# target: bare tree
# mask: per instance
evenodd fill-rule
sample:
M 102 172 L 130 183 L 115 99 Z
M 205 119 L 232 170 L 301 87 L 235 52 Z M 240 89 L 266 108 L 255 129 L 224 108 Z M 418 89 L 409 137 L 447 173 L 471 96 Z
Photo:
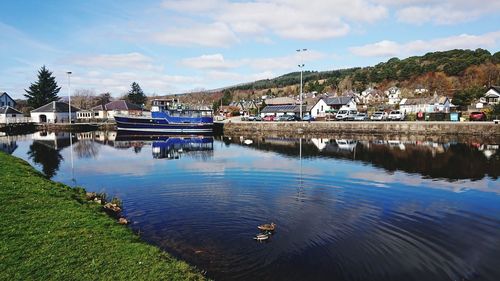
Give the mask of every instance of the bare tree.
M 81 109 L 90 109 L 94 104 L 95 95 L 95 91 L 90 89 L 77 89 L 72 96 L 72 105 L 73 105 Z

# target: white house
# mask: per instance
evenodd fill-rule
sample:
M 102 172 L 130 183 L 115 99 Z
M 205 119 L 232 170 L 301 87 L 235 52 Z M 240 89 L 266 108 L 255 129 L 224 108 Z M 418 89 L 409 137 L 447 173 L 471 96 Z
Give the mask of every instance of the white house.
M 8 106 L 13 107 L 17 106 L 16 105 L 16 102 L 5 92 L 4 92 L 0 94 L 0 107 Z
M 330 107 L 328 106 L 323 98 L 320 98 L 314 105 L 311 109 L 310 112 L 311 116 L 315 117 L 313 118 L 321 117 L 325 117 L 326 115 L 326 111 L 330 109 Z
M 32 122 L 39 123 L 68 123 L 69 119 L 69 105 L 64 102 L 54 101 L 31 111 L 31 116 Z M 71 106 L 71 120 L 75 120 L 77 114 L 78 108 Z
M 114 116 L 118 114 L 123 115 L 141 115 L 143 111 L 142 107 L 138 105 L 122 100 L 114 101 L 108 103 L 103 106 L 102 105 L 94 107 L 90 110 L 92 113 L 94 119 L 114 119 Z
M 23 114 L 17 110 L 9 106 L 3 106 L 1 107 L 0 108 L 0 123 L 6 123 L 15 122 L 15 120 L 20 118 L 23 117 Z
M 385 95 L 387 96 L 388 100 L 388 104 L 391 105 L 399 104 L 401 100 L 401 91 L 399 88 L 395 87 L 390 87 L 389 89 L 385 91 Z
M 354 96 L 341 96 L 339 97 L 329 97 L 325 99 L 325 103 L 330 107 L 326 110 L 330 110 L 351 109 L 357 109 L 357 104 L 355 100 Z
M 498 104 L 500 101 L 500 86 L 491 86 L 484 96 L 485 100 L 486 103 L 490 105 Z
M 451 103 L 450 99 L 444 96 L 439 96 L 435 96 L 430 98 L 418 98 L 408 99 L 404 98 L 400 103 L 400 110 L 406 113 L 414 113 L 423 112 L 427 113 L 438 112 L 442 112 L 446 113 L 450 112 Z
M 417 85 L 414 90 L 414 93 L 417 94 L 424 94 L 428 92 L 428 88 L 427 90 L 425 87 L 421 85 Z

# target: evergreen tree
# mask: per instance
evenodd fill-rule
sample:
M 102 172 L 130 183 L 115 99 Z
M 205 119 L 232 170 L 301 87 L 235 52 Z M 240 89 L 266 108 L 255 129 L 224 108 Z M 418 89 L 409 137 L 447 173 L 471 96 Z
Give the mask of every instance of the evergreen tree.
M 48 103 L 53 101 L 57 101 L 60 99 L 57 95 L 61 88 L 58 86 L 54 76 L 52 74 L 44 65 L 38 72 L 38 81 L 30 85 L 29 90 L 25 90 L 27 94 L 23 94 L 27 99 L 28 105 L 34 108 L 37 108 Z
M 128 101 L 140 105 L 144 105 L 147 100 L 147 98 L 141 88 L 138 83 L 134 82 L 131 85 L 131 90 L 128 92 L 127 97 Z

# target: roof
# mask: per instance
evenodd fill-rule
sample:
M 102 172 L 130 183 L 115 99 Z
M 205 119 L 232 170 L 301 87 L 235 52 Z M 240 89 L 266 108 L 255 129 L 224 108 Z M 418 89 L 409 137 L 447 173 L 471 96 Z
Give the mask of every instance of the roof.
M 109 103 L 108 103 L 104 106 L 107 111 L 118 110 L 142 110 L 142 107 L 138 105 L 131 103 L 127 101 L 121 100 L 117 100 L 119 101 L 113 101 Z
M 103 111 L 104 109 L 103 105 L 97 105 L 99 106 L 95 106 L 90 109 L 92 111 Z
M 330 106 L 333 105 L 345 105 L 354 98 L 351 96 L 341 96 L 339 97 L 329 97 L 325 99 L 325 103 Z
M 500 86 L 491 86 L 489 90 L 493 90 L 499 94 L 500 94 Z
M 64 102 L 54 101 L 31 111 L 32 112 L 57 112 L 61 113 L 70 111 L 69 110 L 69 104 Z M 71 106 L 71 111 L 74 112 L 81 110 L 73 106 Z
M 293 105 L 295 104 L 295 100 L 291 98 L 287 97 L 276 97 L 278 98 L 274 98 L 265 100 L 265 103 L 268 105 Z
M 300 111 L 300 105 L 276 105 L 272 106 L 266 106 L 263 110 L 262 108 L 261 113 L 279 113 L 290 112 L 299 113 Z M 306 106 L 304 105 L 301 107 L 303 108 L 303 112 L 306 112 Z
M 426 98 L 413 98 L 403 99 L 400 104 L 401 105 L 418 105 L 425 104 L 423 105 L 441 104 L 445 104 L 448 99 L 446 96 L 434 96 L 436 97 Z
M 22 113 L 14 108 L 13 108 L 9 106 L 2 106 L 4 107 L 0 107 L 0 114 L 22 114 Z

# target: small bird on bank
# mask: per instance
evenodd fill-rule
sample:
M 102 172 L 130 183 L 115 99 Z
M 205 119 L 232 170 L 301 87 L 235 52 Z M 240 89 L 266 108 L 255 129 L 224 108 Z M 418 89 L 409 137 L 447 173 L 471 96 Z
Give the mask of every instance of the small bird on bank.
M 272 221 L 270 224 L 266 224 L 260 225 L 257 227 L 259 230 L 266 231 L 274 231 L 276 228 L 276 223 L 275 225 Z

